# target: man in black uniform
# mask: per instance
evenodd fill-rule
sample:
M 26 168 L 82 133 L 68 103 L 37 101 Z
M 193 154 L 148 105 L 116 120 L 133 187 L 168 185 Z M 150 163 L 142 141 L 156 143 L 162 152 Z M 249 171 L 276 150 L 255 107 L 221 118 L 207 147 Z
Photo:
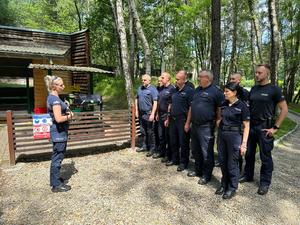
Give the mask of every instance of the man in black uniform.
M 241 73 L 235 73 L 231 75 L 230 76 L 230 82 L 235 82 L 233 83 L 239 84 L 239 85 L 241 88 L 241 93 L 239 93 L 238 98 L 244 102 L 248 105 L 249 105 L 249 91 L 242 87 L 241 86 L 241 79 L 242 77 Z
M 193 89 L 185 84 L 187 77 L 185 71 L 179 71 L 176 75 L 176 91 L 172 94 L 171 103 L 169 107 L 170 111 L 170 118 L 167 120 L 166 125 L 170 124 L 170 140 L 172 152 L 172 161 L 165 164 L 168 166 L 175 165 L 179 165 L 176 171 L 182 171 L 187 168 L 189 161 L 189 150 L 190 152 L 189 144 L 190 136 L 189 131 L 185 131 L 184 127 L 186 126 L 186 121 L 188 112 L 192 99 L 194 91 Z
M 138 149 L 137 152 L 145 151 L 149 151 L 146 156 L 152 156 L 155 151 L 155 147 L 154 124 L 155 114 L 157 107 L 158 92 L 156 88 L 150 84 L 152 78 L 148 74 L 142 75 L 142 86 L 140 86 L 137 92 L 137 97 L 135 101 L 136 107 L 136 117 L 139 118 L 141 130 L 141 134 L 143 139 L 143 143 L 142 148 Z
M 195 159 L 195 171 L 189 171 L 187 176 L 202 176 L 198 183 L 203 185 L 209 182 L 211 178 L 212 172 L 214 165 L 214 130 L 216 121 L 220 119 L 220 109 L 221 105 L 224 100 L 224 96 L 222 92 L 216 86 L 212 84 L 213 80 L 213 75 L 211 71 L 204 70 L 199 73 L 199 87 L 196 88 L 191 106 L 189 110 L 189 113 L 187 121 L 188 126 L 184 129 L 188 130 L 190 121 L 192 124 L 192 129 L 191 133 L 192 143 L 192 149 L 193 155 Z
M 158 133 L 159 127 L 159 123 L 158 110 L 158 106 L 157 108 L 154 124 L 155 143 L 156 147 L 154 148 L 156 149 L 155 152 L 152 157 L 154 158 L 158 158 L 162 157 L 160 153 L 159 146 L 159 131 Z M 164 88 L 164 86 L 162 82 L 162 76 L 158 77 L 157 84 L 156 88 L 158 92 L 158 98 L 160 93 Z M 157 103 L 158 105 L 158 102 Z
M 260 174 L 260 182 L 258 192 L 258 194 L 263 195 L 267 193 L 271 182 L 273 167 L 273 162 L 271 152 L 274 145 L 274 139 L 273 135 L 276 133 L 288 112 L 288 107 L 279 87 L 270 84 L 268 79 L 270 74 L 270 66 L 266 64 L 261 64 L 256 67 L 255 77 L 258 84 L 253 87 L 250 92 L 250 132 L 248 142 L 248 149 L 245 156 L 246 164 L 244 170 L 244 174 L 240 179 L 240 183 L 253 181 L 256 149 L 257 143 L 260 150 L 261 167 Z M 280 113 L 275 121 L 275 117 L 276 105 L 280 109 Z
M 154 154 L 153 158 L 164 157 L 161 162 L 167 162 L 172 160 L 172 154 L 170 144 L 169 127 L 165 124 L 168 117 L 168 109 L 169 105 L 171 102 L 171 97 L 174 92 L 175 92 L 175 88 L 170 82 L 171 77 L 169 73 L 165 72 L 164 71 L 161 75 L 161 79 L 163 87 L 161 91 L 159 92 L 158 105 L 157 115 L 158 117 L 158 127 L 159 145 L 158 149 L 159 155 Z

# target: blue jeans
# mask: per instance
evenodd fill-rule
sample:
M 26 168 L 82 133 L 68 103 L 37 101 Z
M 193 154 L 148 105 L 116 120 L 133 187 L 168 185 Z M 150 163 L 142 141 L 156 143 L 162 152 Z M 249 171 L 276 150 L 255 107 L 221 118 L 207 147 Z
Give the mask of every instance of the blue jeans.
M 61 183 L 60 178 L 60 174 L 61 164 L 64 158 L 64 155 L 66 151 L 67 143 L 68 142 L 53 142 L 53 150 L 51 159 L 50 174 L 50 186 L 59 186 Z

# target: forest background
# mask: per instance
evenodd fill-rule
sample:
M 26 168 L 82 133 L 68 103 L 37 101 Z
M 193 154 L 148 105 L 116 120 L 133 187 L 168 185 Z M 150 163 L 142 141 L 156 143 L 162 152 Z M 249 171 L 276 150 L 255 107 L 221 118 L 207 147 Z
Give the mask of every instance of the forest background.
M 215 83 L 221 85 L 227 82 L 229 74 L 236 72 L 240 72 L 244 75 L 243 86 L 250 87 L 254 85 L 254 68 L 257 63 L 269 63 L 271 67 L 271 82 L 280 85 L 288 102 L 299 97 L 300 80 L 299 76 L 300 54 L 300 0 L 154 0 L 19 0 L 0 0 L 0 25 L 23 27 L 55 32 L 69 33 L 88 28 L 90 32 L 91 54 L 92 63 L 116 71 L 117 76 L 113 78 L 102 75 L 95 76 L 96 86 L 95 90 L 105 95 L 117 97 L 114 104 L 124 105 L 124 100 L 131 106 L 139 75 L 146 72 L 157 77 L 163 70 L 174 74 L 181 69 L 187 70 L 191 75 L 190 79 L 196 82 L 198 72 L 203 69 L 211 69 L 216 76 Z

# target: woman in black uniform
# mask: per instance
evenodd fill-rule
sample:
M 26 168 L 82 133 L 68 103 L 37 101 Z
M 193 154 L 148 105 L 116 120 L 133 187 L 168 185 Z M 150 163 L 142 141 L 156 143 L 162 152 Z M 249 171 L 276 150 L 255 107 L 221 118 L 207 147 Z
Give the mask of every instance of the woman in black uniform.
M 221 186 L 217 189 L 215 193 L 219 195 L 222 195 L 223 199 L 228 199 L 232 198 L 235 194 L 238 187 L 238 183 L 240 174 L 239 169 L 239 154 L 244 155 L 246 151 L 247 147 L 247 141 L 249 133 L 249 125 L 250 115 L 249 110 L 246 104 L 237 97 L 241 89 L 238 84 L 232 82 L 225 85 L 224 93 L 225 97 L 225 100 L 221 108 L 221 120 L 217 123 L 219 124 L 218 137 L 218 152 L 221 152 L 221 167 L 222 173 Z

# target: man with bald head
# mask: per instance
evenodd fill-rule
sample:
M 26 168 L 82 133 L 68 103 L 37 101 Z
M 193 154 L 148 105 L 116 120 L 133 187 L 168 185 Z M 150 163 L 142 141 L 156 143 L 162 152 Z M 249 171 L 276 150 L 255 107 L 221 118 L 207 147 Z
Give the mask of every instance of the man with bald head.
M 241 87 L 241 93 L 239 93 L 238 98 L 244 102 L 248 105 L 249 105 L 249 91 L 244 88 Z M 240 85 L 238 86 L 241 86 L 241 81 L 242 77 L 241 73 L 232 73 L 234 74 L 230 75 L 230 82 L 233 82 Z
M 169 166 L 174 165 L 179 165 L 176 171 L 182 171 L 187 168 L 189 161 L 189 144 L 190 136 L 189 131 L 185 131 L 184 128 L 186 123 L 188 111 L 191 103 L 194 92 L 194 89 L 187 85 L 186 86 L 187 77 L 185 71 L 179 71 L 176 75 L 176 91 L 172 94 L 171 101 L 169 109 L 169 118 L 166 123 L 170 123 L 170 141 L 172 152 L 172 160 L 165 165 Z
M 162 89 L 159 93 L 158 102 L 158 108 L 157 112 L 158 120 L 158 136 L 159 138 L 158 153 L 153 155 L 153 158 L 158 158 L 163 157 L 162 162 L 167 162 L 172 160 L 172 154 L 170 146 L 169 128 L 166 123 L 166 122 L 168 118 L 168 113 L 169 105 L 171 101 L 171 97 L 172 95 L 175 91 L 175 87 L 170 83 L 171 79 L 171 75 L 167 72 L 163 72 L 160 77 L 162 85 Z

